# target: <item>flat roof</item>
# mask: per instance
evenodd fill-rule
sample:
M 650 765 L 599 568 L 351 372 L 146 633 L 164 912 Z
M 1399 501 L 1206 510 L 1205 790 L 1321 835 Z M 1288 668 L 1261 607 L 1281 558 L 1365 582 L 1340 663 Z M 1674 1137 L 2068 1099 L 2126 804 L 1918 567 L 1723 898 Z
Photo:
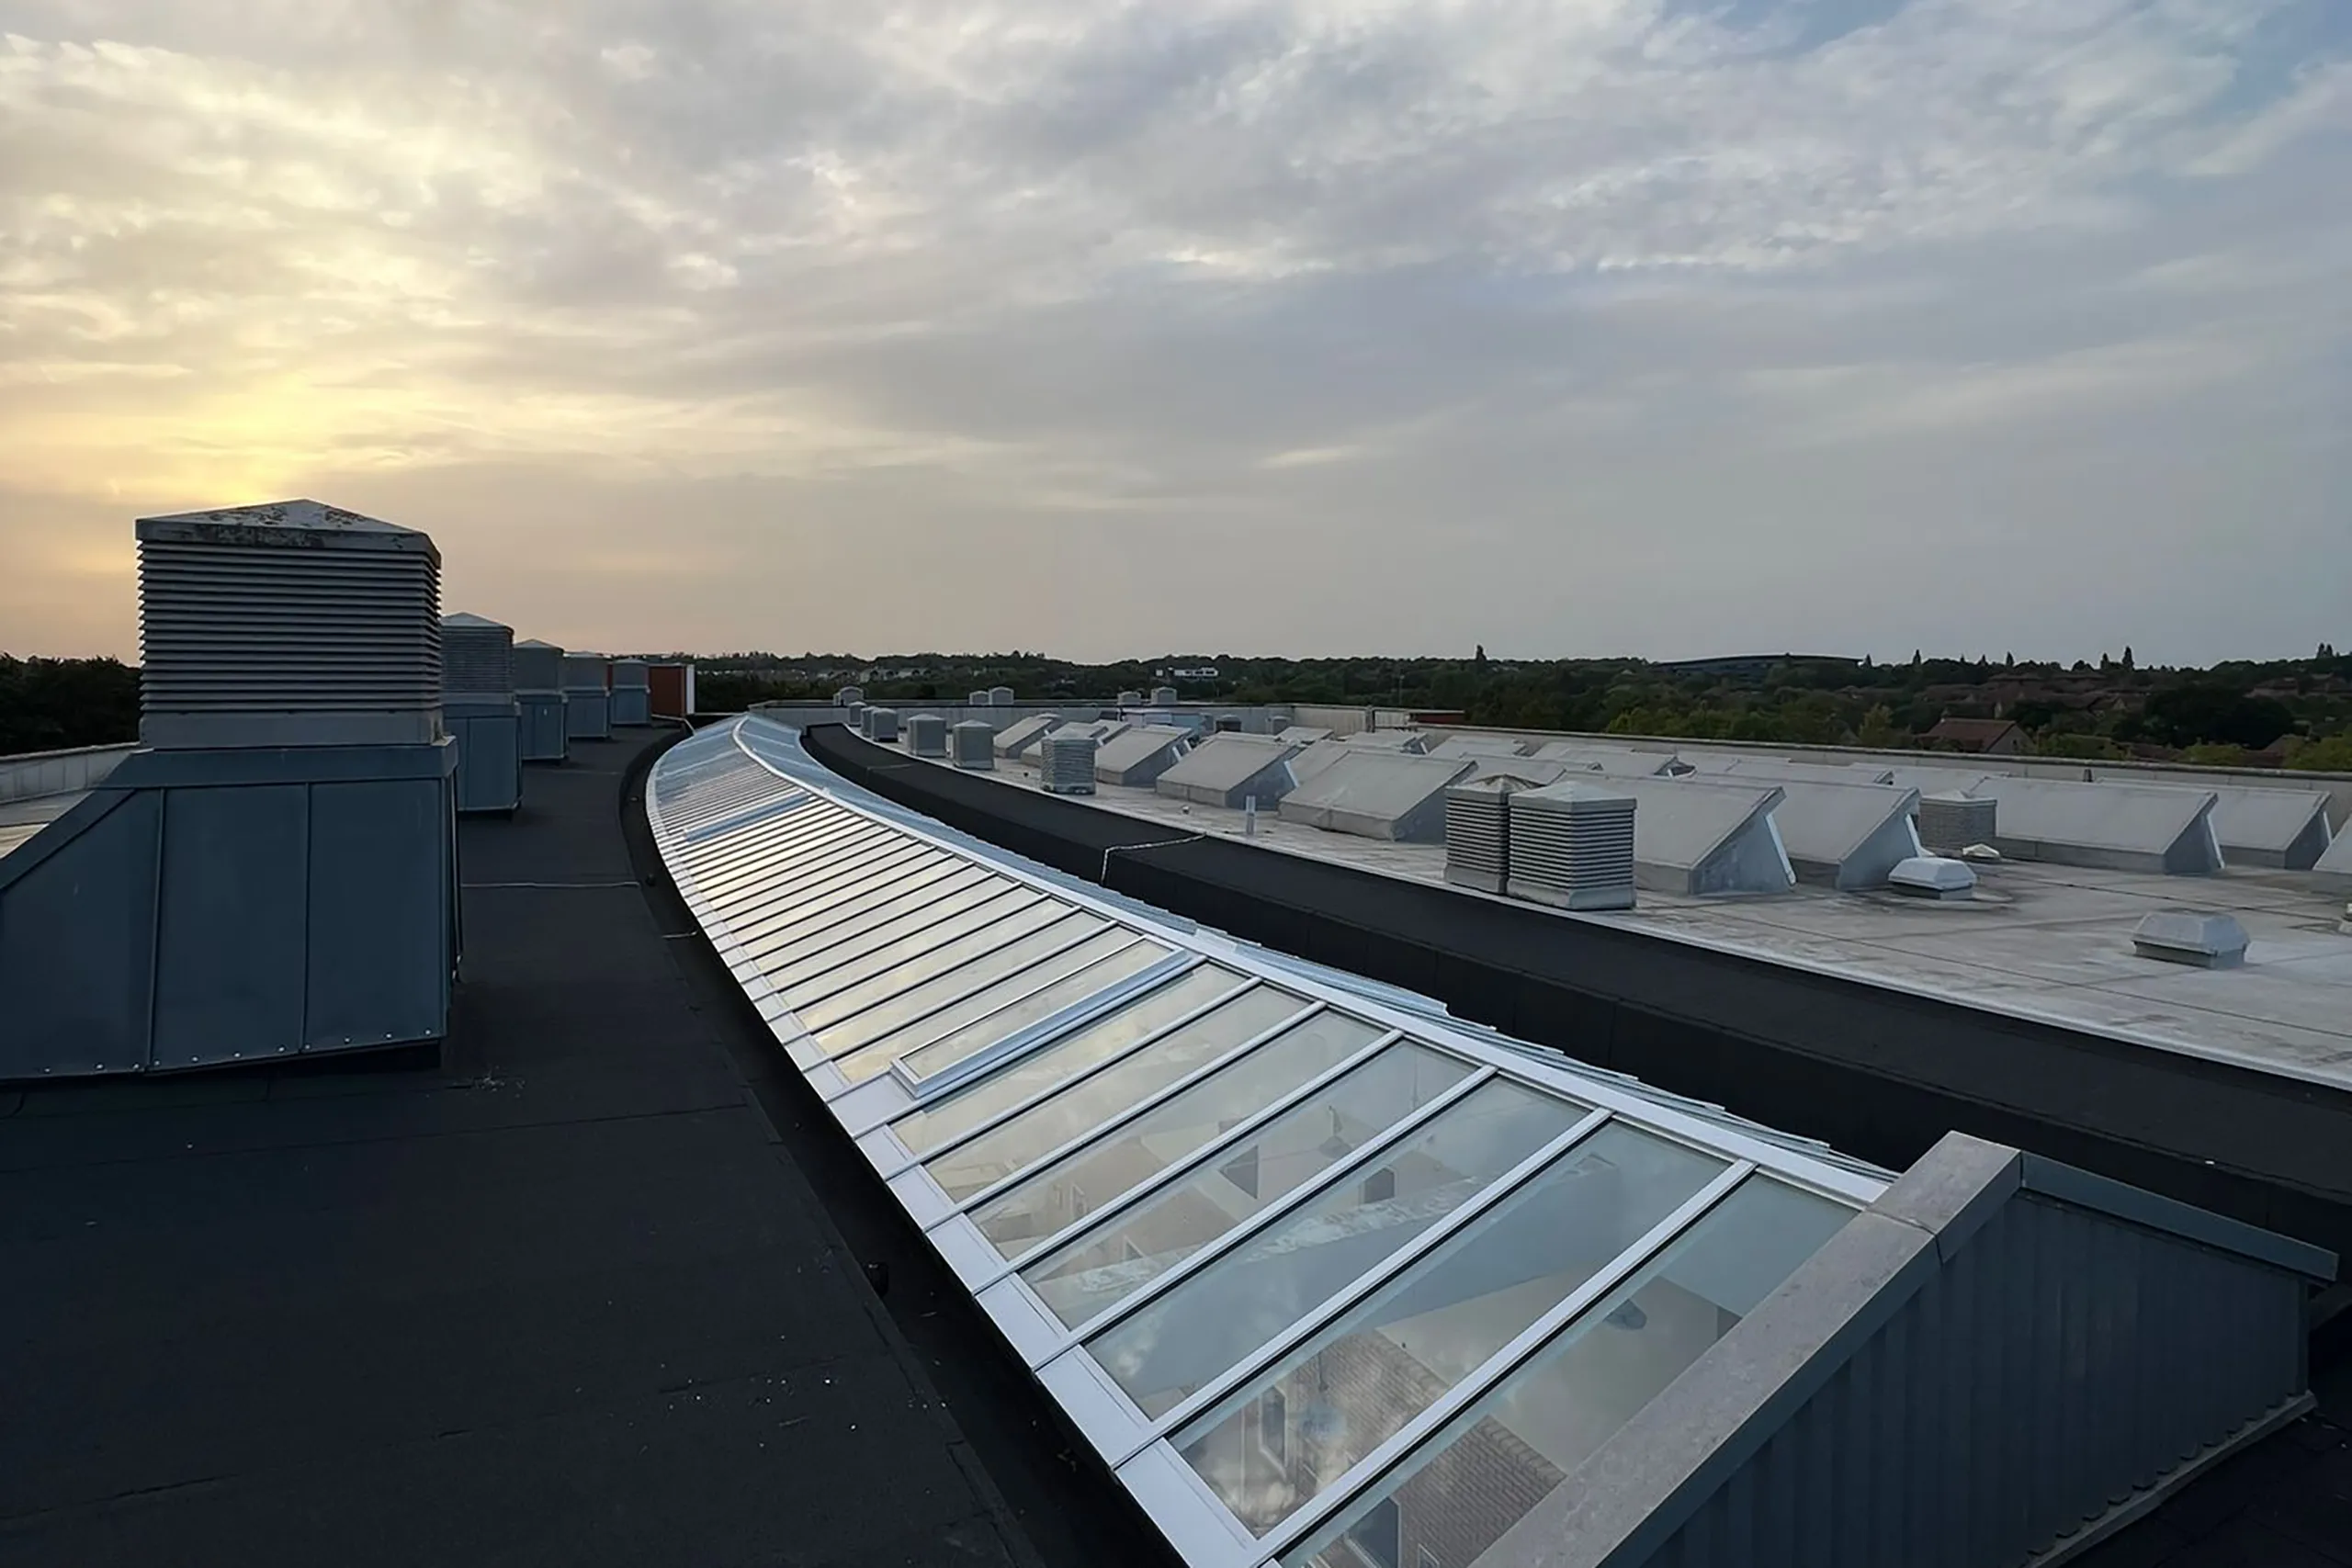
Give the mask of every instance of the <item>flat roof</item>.
M 1978 867 L 1977 897 L 1965 902 L 1928 902 L 1888 890 L 1849 892 L 1806 885 L 1767 897 L 1699 897 L 1643 889 L 1636 908 L 1616 913 L 1547 911 L 1557 919 L 1593 921 L 2313 1082 L 2352 1088 L 2352 940 L 2338 931 L 2342 903 L 2316 890 L 2310 874 L 2235 867 L 2194 877 L 2014 861 Z M 1253 841 L 1260 846 L 1421 883 L 1444 885 L 1443 844 L 1399 843 L 1322 830 L 1261 811 Z M 2188 907 L 2234 914 L 2252 939 L 2244 968 L 2214 972 L 2167 964 L 2136 955 L 2130 933 L 2144 915 Z M 1246 830 L 1242 813 L 1104 784 L 1087 804 L 1181 830 L 1238 839 Z M 1012 787 L 1036 788 L 1035 768 L 1008 761 L 992 776 Z

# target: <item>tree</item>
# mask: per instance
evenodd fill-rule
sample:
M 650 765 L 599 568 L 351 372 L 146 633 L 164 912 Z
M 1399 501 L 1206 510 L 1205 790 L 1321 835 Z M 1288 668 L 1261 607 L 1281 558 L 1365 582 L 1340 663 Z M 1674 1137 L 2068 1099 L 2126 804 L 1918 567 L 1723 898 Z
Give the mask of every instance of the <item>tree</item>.
M 2004 669 L 2015 670 L 2017 660 L 2014 652 L 2005 652 Z
M 1924 662 L 1922 650 L 1916 649 L 1910 662 L 1914 671 L 1921 668 Z
M 1913 739 L 1912 733 L 1896 724 L 1890 705 L 1880 703 L 1868 710 L 1857 729 L 1856 741 L 1863 747 L 1884 750 L 1908 746 Z
M 2135 665 L 2133 651 L 2128 643 L 2122 652 L 2120 662 L 2121 669 L 2126 671 L 2134 671 Z
M 2352 772 L 2352 731 L 2308 742 L 2296 749 L 2289 761 L 2288 766 L 2300 770 L 2335 772 Z
M 2222 743 L 2258 750 L 2296 728 L 2293 713 L 2276 699 L 2244 695 L 2237 688 L 2211 681 L 2171 687 L 2151 694 L 2141 716 L 2141 731 L 2162 745 L 2186 747 L 2202 743 Z
M 2049 734 L 2034 739 L 2033 750 L 2036 755 L 2090 760 L 2122 760 L 2126 754 L 2116 743 L 2103 736 L 2077 734 Z

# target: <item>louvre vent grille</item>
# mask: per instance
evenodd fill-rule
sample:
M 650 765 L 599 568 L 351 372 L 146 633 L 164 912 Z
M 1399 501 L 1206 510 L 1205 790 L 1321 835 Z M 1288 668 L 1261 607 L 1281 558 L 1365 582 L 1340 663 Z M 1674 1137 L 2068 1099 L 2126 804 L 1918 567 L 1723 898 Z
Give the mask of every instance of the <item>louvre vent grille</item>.
M 1509 816 L 1506 797 L 1516 781 L 1498 779 L 1448 789 L 1445 806 L 1446 877 L 1450 881 L 1496 893 L 1503 892 L 1509 866 Z
M 1920 845 L 1933 854 L 1955 852 L 1975 845 L 1993 843 L 1997 825 L 1997 801 L 1951 795 L 1923 795 L 1918 807 L 1917 825 Z
M 603 693 L 608 689 L 607 668 L 608 662 L 604 656 L 593 653 L 565 653 L 560 660 L 560 678 L 563 690 Z
M 933 714 L 917 714 L 907 721 L 907 741 L 910 751 L 919 757 L 935 758 L 945 757 L 947 750 L 947 726 L 944 716 Z
M 611 662 L 611 684 L 616 689 L 644 690 L 650 689 L 649 665 L 641 660 L 621 659 Z
M 1629 797 L 1606 795 L 1582 785 L 1519 792 L 1509 796 L 1507 891 L 1513 896 L 1575 908 L 1630 907 L 1634 898 L 1635 801 Z
M 1095 755 L 1098 745 L 1091 735 L 1067 735 L 1048 734 L 1039 744 L 1041 786 L 1049 793 L 1092 795 L 1095 791 Z
M 444 694 L 496 700 L 511 697 L 515 690 L 512 628 L 475 616 L 461 615 L 446 618 L 442 626 Z

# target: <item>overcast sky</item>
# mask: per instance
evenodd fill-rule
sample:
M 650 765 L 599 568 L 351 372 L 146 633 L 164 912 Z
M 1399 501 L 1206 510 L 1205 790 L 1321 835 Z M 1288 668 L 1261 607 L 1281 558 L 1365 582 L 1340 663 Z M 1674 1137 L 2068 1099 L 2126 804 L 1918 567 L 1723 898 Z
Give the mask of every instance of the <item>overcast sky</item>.
M 1084 659 L 1177 650 L 1691 656 L 1764 649 L 2086 655 L 2132 643 L 2142 661 L 2289 654 L 2352 642 L 2352 4 L 2328 0 L 0 0 L 0 650 L 135 653 L 134 516 L 303 494 L 429 530 L 445 552 L 445 602 L 570 645 L 634 649 L 1042 649 Z

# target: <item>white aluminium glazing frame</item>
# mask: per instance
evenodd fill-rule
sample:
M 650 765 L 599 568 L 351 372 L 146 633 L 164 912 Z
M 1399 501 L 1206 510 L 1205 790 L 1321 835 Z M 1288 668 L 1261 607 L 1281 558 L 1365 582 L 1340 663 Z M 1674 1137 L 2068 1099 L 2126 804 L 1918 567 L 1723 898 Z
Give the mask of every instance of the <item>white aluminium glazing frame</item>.
M 1776 1180 L 1857 1208 L 1876 1199 L 1891 1178 L 1840 1156 L 1483 1030 L 1454 1024 L 1435 1003 L 1267 952 L 1094 891 L 870 797 L 807 758 L 788 728 L 750 716 L 710 728 L 673 748 L 656 767 L 645 795 L 649 821 L 681 895 L 773 1033 L 935 1249 L 1182 1557 L 1203 1568 L 1260 1568 L 1309 1535 L 1746 1182 Z M 1722 1162 L 1706 1184 L 1262 1538 L 1251 1536 L 1176 1450 L 1170 1439 L 1482 1216 L 1613 1121 L 1698 1150 Z M 1087 1351 L 1087 1344 L 1213 1268 L 1498 1079 L 1563 1100 L 1562 1130 L 1159 1416 L 1147 1417 Z M 935 1038 L 909 1022 L 885 1037 L 912 1039 L 888 1070 L 853 1085 L 825 1055 L 765 976 L 791 971 L 797 989 L 831 972 L 821 953 L 837 943 L 845 964 L 868 949 L 857 937 L 830 938 L 829 909 L 854 922 L 883 908 L 895 913 L 858 930 L 882 929 L 926 907 L 887 893 L 903 875 L 910 890 L 1004 885 L 1026 888 L 1165 949 L 1164 956 L 922 1077 L 904 1063 Z M 1401 1040 L 1457 1058 L 1469 1070 L 1421 1104 L 1072 1330 L 1031 1292 L 1020 1270 L 1216 1164 L 1274 1121 Z M 1151 1175 L 1054 1231 L 1000 1250 L 972 1217 L 998 1196 L 1143 1117 L 1326 1010 L 1366 1027 L 1366 1042 Z M 928 1167 L 1126 1064 L 1244 997 L 1272 989 L 1298 1004 L 1248 1037 L 1205 1044 L 1208 1055 L 1152 1090 L 959 1200 L 933 1179 Z M 918 1153 L 901 1142 L 892 1125 L 1133 1006 L 1206 964 L 1234 974 L 1238 982 Z M 986 873 L 981 883 L 939 873 L 940 856 Z M 998 975 L 965 994 L 969 1000 L 1007 978 Z M 896 940 L 931 929 L 911 919 Z

